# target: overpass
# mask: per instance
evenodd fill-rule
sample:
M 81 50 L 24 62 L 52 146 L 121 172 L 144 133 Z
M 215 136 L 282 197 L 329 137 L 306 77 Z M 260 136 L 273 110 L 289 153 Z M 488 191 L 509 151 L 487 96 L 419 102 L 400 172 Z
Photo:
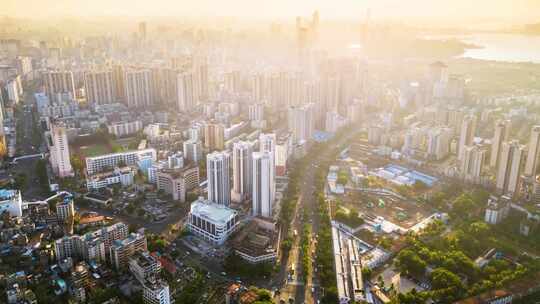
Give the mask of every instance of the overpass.
M 12 161 L 13 164 L 15 164 L 20 160 L 29 159 L 38 157 L 42 159 L 46 158 L 44 153 L 36 153 L 38 154 L 25 155 L 17 157 L 15 157 Z
M 23 202 L 22 204 L 24 208 L 28 208 L 29 206 L 36 205 L 43 205 L 48 204 L 48 202 L 54 199 L 64 195 L 69 196 L 74 196 L 72 194 L 66 191 L 61 191 L 49 197 L 44 200 L 28 202 L 28 201 Z

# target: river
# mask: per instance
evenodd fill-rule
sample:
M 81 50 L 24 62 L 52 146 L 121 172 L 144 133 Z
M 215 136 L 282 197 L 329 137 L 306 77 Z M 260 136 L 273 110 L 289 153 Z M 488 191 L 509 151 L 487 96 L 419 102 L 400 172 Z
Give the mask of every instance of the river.
M 510 62 L 529 62 L 540 63 L 540 35 L 502 34 L 504 33 L 480 33 L 461 37 L 457 37 L 464 42 L 479 46 L 480 48 L 467 49 L 460 57 L 487 60 Z

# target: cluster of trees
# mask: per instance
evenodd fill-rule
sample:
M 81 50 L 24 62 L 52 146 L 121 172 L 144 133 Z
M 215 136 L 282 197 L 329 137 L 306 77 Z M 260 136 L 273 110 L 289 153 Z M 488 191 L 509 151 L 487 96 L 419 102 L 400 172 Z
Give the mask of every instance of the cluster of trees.
M 349 226 L 350 227 L 354 228 L 364 224 L 364 220 L 359 216 L 359 213 L 357 209 L 353 208 L 350 209 L 349 212 L 344 211 L 341 207 L 335 212 L 334 217 L 334 219 Z
M 317 247 L 316 254 L 316 259 L 318 270 L 318 274 L 321 285 L 325 291 L 325 296 L 321 299 L 321 303 L 325 304 L 336 303 L 338 302 L 336 277 L 334 270 L 334 257 L 332 245 L 332 239 L 330 217 L 328 213 L 327 204 L 323 196 L 320 192 L 317 197 L 319 220 L 320 222 L 319 226 Z
M 180 293 L 178 293 L 175 299 L 175 303 L 182 304 L 199 303 L 199 298 L 203 295 L 202 291 L 206 288 L 205 283 L 203 276 L 199 273 L 197 273 L 194 279 L 190 280 L 188 284 L 183 287 Z
M 47 165 L 45 160 L 41 159 L 39 159 L 36 164 L 36 172 L 41 190 L 44 194 L 49 194 L 50 192 L 49 182 L 47 170 Z
M 274 264 L 269 262 L 262 263 L 256 264 L 251 264 L 247 262 L 233 252 L 226 257 L 223 262 L 224 269 L 228 274 L 232 275 L 251 279 L 254 278 L 269 277 L 272 273 L 274 269 Z
M 502 259 L 494 259 L 481 269 L 471 260 L 482 254 L 488 249 L 494 248 L 494 236 L 490 226 L 482 222 L 466 222 L 452 233 L 441 237 L 445 227 L 438 223 L 429 226 L 423 234 L 417 237 L 408 237 L 408 248 L 401 251 L 395 260 L 395 265 L 402 273 L 420 280 L 429 280 L 432 285 L 431 291 L 403 295 L 398 297 L 399 303 L 418 303 L 411 300 L 430 298 L 439 303 L 450 303 L 465 296 L 473 296 L 494 288 L 504 286 L 510 282 L 523 277 L 527 274 L 540 268 L 539 262 L 520 262 L 519 266 Z M 455 201 L 473 200 L 468 197 L 460 196 Z
M 274 300 L 273 302 L 271 292 L 265 289 L 253 287 L 250 287 L 249 290 L 255 292 L 256 296 L 257 294 L 257 299 L 252 303 L 255 304 L 274 304 Z
M 301 251 L 303 271 L 302 275 L 305 282 L 311 273 L 311 261 L 312 259 L 310 251 L 311 243 L 311 238 L 312 228 L 310 224 L 305 223 L 303 226 L 302 236 L 300 245 Z
M 148 251 L 153 252 L 153 251 L 164 252 L 165 247 L 167 246 L 167 242 L 166 241 L 162 236 L 153 234 L 147 234 L 147 237 Z

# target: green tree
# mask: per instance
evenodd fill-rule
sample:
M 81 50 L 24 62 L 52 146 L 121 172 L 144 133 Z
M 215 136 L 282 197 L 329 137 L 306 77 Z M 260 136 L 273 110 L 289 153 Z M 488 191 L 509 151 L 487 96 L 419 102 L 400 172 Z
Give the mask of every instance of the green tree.
M 459 276 L 448 270 L 444 268 L 436 268 L 430 275 L 432 285 L 432 289 L 435 290 L 434 297 L 441 303 L 451 303 L 455 300 L 460 298 L 464 291 L 464 287 Z
M 415 276 L 422 276 L 425 272 L 427 266 L 426 262 L 419 257 L 416 253 L 409 249 L 405 249 L 399 253 L 395 262 L 398 269 L 403 273 Z
M 454 200 L 452 206 L 452 213 L 456 218 L 460 218 L 467 219 L 471 217 L 471 215 L 475 214 L 477 209 L 476 207 L 475 209 L 475 204 L 468 194 L 462 194 Z
M 399 304 L 422 304 L 426 303 L 427 299 L 427 295 L 423 293 L 419 293 L 416 289 L 412 289 L 412 290 L 404 294 L 399 294 L 397 298 Z

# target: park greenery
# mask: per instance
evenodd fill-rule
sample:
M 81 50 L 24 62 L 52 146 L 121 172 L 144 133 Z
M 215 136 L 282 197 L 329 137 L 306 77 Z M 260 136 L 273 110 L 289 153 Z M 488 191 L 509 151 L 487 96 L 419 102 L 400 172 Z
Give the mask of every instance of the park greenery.
M 398 254 L 395 260 L 395 265 L 401 273 L 418 281 L 430 282 L 432 288 L 428 291 L 420 292 L 413 291 L 407 294 L 398 296 L 399 303 L 425 303 L 421 300 L 429 298 L 439 303 L 451 303 L 464 297 L 477 295 L 491 289 L 505 287 L 509 283 L 522 278 L 540 269 L 538 261 L 521 257 L 515 262 L 501 257 L 492 259 L 485 265 L 481 267 L 474 262 L 476 258 L 483 255 L 491 248 L 499 249 L 495 231 L 483 221 L 467 221 L 459 225 L 454 231 L 446 233 L 444 225 L 440 222 L 436 222 L 428 227 L 423 233 L 417 236 L 409 236 L 407 240 L 407 247 Z M 460 195 L 455 201 L 464 201 L 458 204 L 468 204 L 471 202 L 463 202 L 470 199 Z

